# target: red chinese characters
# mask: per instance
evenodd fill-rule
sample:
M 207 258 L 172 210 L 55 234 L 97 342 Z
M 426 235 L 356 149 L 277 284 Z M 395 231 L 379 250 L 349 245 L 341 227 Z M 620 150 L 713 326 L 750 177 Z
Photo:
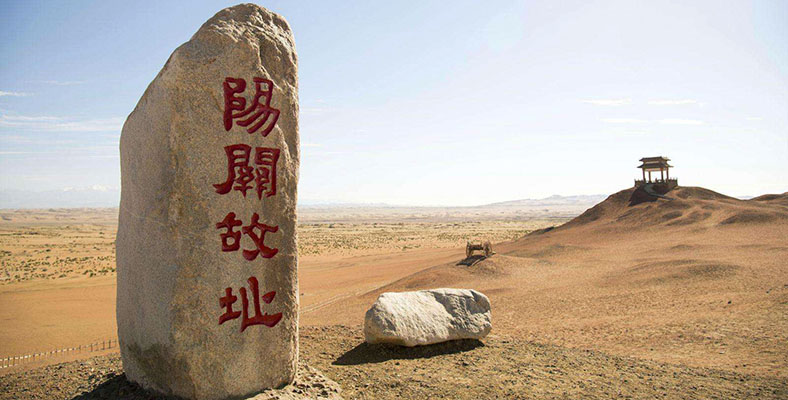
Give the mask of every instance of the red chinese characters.
M 247 99 L 240 95 L 246 88 L 246 80 L 239 78 L 226 77 L 223 85 L 225 106 L 223 119 L 225 130 L 228 131 L 232 128 L 233 120 L 238 120 L 235 124 L 247 128 L 247 132 L 251 134 L 263 128 L 261 134 L 265 137 L 272 131 L 278 120 L 280 110 L 270 107 L 274 86 L 271 80 L 257 77 L 253 78 L 255 86 L 255 94 L 251 103 L 247 108 Z
M 276 295 L 276 291 L 271 291 L 260 296 L 259 291 L 259 284 L 257 278 L 253 276 L 247 279 L 250 288 L 254 315 L 250 317 L 249 312 L 249 301 L 246 288 L 242 287 L 239 290 L 242 302 L 242 309 L 238 311 L 233 310 L 233 304 L 237 301 L 238 297 L 232 294 L 232 288 L 229 287 L 225 289 L 225 295 L 219 299 L 220 307 L 226 311 L 219 317 L 219 325 L 230 320 L 235 319 L 241 315 L 242 319 L 240 331 L 242 332 L 248 327 L 254 325 L 263 325 L 269 327 L 273 327 L 278 324 L 282 317 L 282 313 L 278 313 L 271 315 L 261 312 L 260 299 L 266 304 L 270 304 Z
M 242 233 L 248 236 L 252 241 L 256 248 L 252 250 L 244 249 L 242 253 L 244 258 L 250 261 L 254 260 L 259 256 L 268 259 L 272 258 L 278 253 L 278 249 L 267 247 L 264 242 L 266 232 L 275 233 L 279 230 L 278 226 L 270 226 L 259 222 L 259 215 L 254 213 L 250 224 L 242 227 L 241 231 L 235 231 L 236 227 L 243 225 L 242 221 L 237 219 L 235 212 L 229 212 L 222 221 L 216 224 L 216 229 L 224 229 L 225 231 L 220 234 L 223 252 L 231 252 L 239 250 L 241 245 L 240 241 Z
M 249 190 L 253 189 L 259 200 L 277 195 L 277 166 L 280 156 L 280 149 L 269 147 L 255 147 L 242 143 L 224 146 L 224 151 L 227 161 L 226 178 L 223 182 L 213 184 L 214 191 L 222 196 L 234 190 L 240 192 L 245 199 Z M 259 131 L 264 138 L 276 127 L 280 111 L 270 106 L 275 84 L 270 80 L 257 77 L 253 79 L 255 86 L 255 92 L 252 101 L 247 104 L 247 99 L 243 94 L 248 83 L 244 79 L 228 77 L 223 82 L 225 108 L 223 116 L 223 125 L 226 131 L 230 131 L 234 123 L 245 128 L 251 134 Z M 220 231 L 221 252 L 234 252 L 242 250 L 242 256 L 248 261 L 271 259 L 278 254 L 279 249 L 267 246 L 265 242 L 266 234 L 276 234 L 279 230 L 279 226 L 270 226 L 260 221 L 260 216 L 256 211 L 247 225 L 233 212 L 228 212 L 224 218 L 214 226 Z M 230 320 L 241 318 L 241 332 L 251 325 L 276 326 L 282 318 L 282 313 L 268 314 L 261 311 L 260 299 L 264 304 L 270 304 L 276 296 L 276 291 L 270 291 L 260 296 L 257 279 L 253 276 L 248 278 L 249 291 L 244 287 L 239 288 L 239 296 L 233 295 L 233 288 L 227 287 L 219 301 L 219 305 L 223 312 L 219 317 L 219 326 Z M 236 304 L 240 296 L 241 302 L 240 310 Z M 249 311 L 251 296 L 252 312 Z
M 252 147 L 245 144 L 236 144 L 224 147 L 227 159 L 227 179 L 222 183 L 213 185 L 218 194 L 227 194 L 233 189 L 239 191 L 245 197 L 253 182 L 258 198 L 275 196 L 277 185 L 276 168 L 280 153 L 280 149 L 264 147 L 254 147 L 254 157 L 252 157 Z

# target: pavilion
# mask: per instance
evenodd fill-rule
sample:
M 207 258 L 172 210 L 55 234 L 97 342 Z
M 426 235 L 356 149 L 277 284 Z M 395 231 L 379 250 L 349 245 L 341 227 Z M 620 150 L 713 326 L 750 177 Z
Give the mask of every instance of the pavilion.
M 639 186 L 647 184 L 658 184 L 665 185 L 669 188 L 677 187 L 677 179 L 671 179 L 669 173 L 669 169 L 674 167 L 668 163 L 671 159 L 661 156 L 656 157 L 645 157 L 640 159 L 641 165 L 636 168 L 641 168 L 643 180 L 635 180 L 635 185 Z M 657 172 L 657 171 L 661 172 L 659 178 L 652 179 L 652 172 Z

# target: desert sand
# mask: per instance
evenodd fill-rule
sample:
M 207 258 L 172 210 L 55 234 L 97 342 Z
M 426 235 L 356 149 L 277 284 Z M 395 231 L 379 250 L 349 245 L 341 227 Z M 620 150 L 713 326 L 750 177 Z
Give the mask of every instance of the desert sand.
M 524 396 L 609 398 L 616 396 L 686 398 L 788 397 L 788 256 L 788 194 L 762 196 L 744 201 L 697 187 L 680 187 L 667 194 L 671 199 L 632 200 L 633 188 L 618 192 L 570 221 L 568 215 L 533 215 L 539 219 L 496 218 L 491 215 L 466 215 L 465 219 L 370 217 L 339 216 L 334 223 L 323 214 L 313 220 L 302 218 L 299 233 L 304 252 L 300 268 L 302 358 L 342 385 L 345 398 L 488 398 Z M 105 220 L 79 221 L 86 216 L 72 216 L 67 229 L 55 210 L 34 214 L 16 211 L 2 212 L 3 282 L 0 286 L 0 357 L 112 336 L 114 327 L 114 287 L 110 256 L 114 232 L 110 212 Z M 493 315 L 493 334 L 481 342 L 463 342 L 410 350 L 364 345 L 360 329 L 364 312 L 383 291 L 412 290 L 439 287 L 474 288 L 490 297 Z M 116 355 L 60 366 L 77 370 L 90 363 L 101 372 L 92 381 L 66 386 L 59 397 L 70 398 L 82 392 L 97 397 L 96 386 L 114 393 L 139 393 L 121 379 Z M 51 370 L 37 368 L 54 360 L 1 371 L 0 389 L 42 391 L 52 383 L 31 384 L 31 377 Z M 465 239 L 492 239 L 496 254 L 486 259 L 463 260 Z M 56 262 L 69 256 L 77 261 Z
M 117 209 L 56 209 L 50 210 L 0 210 L 0 321 L 0 358 L 89 344 L 116 337 L 114 243 L 117 226 Z M 336 209 L 337 222 L 326 222 L 322 209 L 303 211 L 299 228 L 301 312 L 310 312 L 325 308 L 341 299 L 367 292 L 430 266 L 451 261 L 461 256 L 466 238 L 487 238 L 496 242 L 520 237 L 530 231 L 568 220 L 563 210 L 550 215 L 538 210 L 539 217 L 525 220 L 498 220 L 497 211 L 486 212 L 457 210 L 447 222 L 444 209 L 425 209 L 389 208 L 371 211 L 365 208 L 352 207 Z M 392 222 L 395 217 L 403 221 Z

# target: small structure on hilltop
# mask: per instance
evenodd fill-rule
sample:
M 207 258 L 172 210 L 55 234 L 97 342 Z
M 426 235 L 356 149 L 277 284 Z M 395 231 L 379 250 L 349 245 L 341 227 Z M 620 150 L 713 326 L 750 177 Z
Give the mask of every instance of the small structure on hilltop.
M 491 244 L 489 241 L 481 242 L 477 242 L 473 243 L 467 240 L 466 247 L 466 259 L 471 257 L 474 251 L 480 251 L 484 253 L 484 257 L 490 257 L 493 253 Z
M 669 169 L 674 167 L 668 163 L 671 159 L 661 156 L 657 157 L 645 157 L 640 159 L 641 163 L 637 168 L 642 169 L 642 180 L 635 180 L 635 186 L 640 187 L 649 184 L 651 185 L 664 187 L 665 191 L 670 190 L 678 186 L 676 178 L 671 179 L 669 173 Z M 657 171 L 660 171 L 660 177 L 652 179 L 652 173 Z
M 641 163 L 637 168 L 642 169 L 642 180 L 635 180 L 635 191 L 631 200 L 631 204 L 636 204 L 645 201 L 652 201 L 659 197 L 665 198 L 665 194 L 678 186 L 676 178 L 670 178 L 669 171 L 673 166 L 668 163 L 671 159 L 661 156 L 656 157 L 645 157 L 640 159 Z M 660 171 L 660 178 L 652 178 L 652 172 Z

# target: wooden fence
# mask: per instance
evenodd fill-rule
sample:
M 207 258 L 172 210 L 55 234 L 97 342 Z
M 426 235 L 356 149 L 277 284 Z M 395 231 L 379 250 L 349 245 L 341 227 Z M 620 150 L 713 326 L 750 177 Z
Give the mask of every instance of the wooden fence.
M 113 338 L 94 342 L 89 344 L 57 349 L 49 351 L 10 357 L 0 358 L 0 369 L 9 368 L 47 359 L 82 353 L 88 353 L 112 349 L 118 347 L 118 338 Z

